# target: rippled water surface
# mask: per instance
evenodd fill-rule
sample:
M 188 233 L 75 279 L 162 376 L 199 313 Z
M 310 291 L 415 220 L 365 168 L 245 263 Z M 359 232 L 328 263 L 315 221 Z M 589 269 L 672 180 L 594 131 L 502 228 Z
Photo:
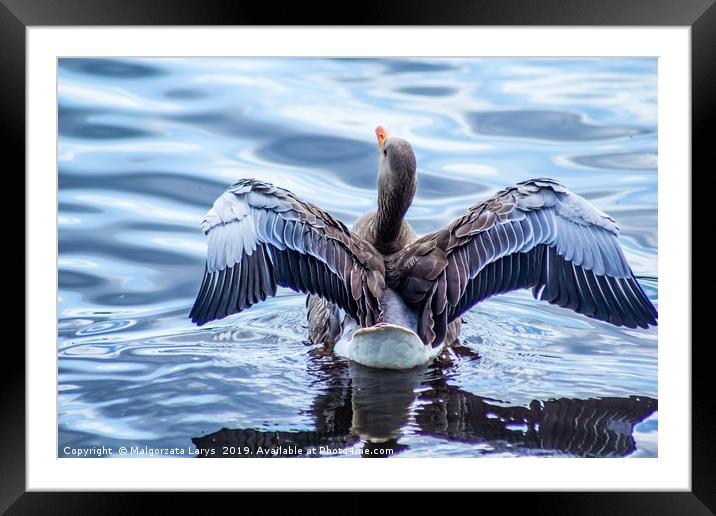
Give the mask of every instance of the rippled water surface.
M 59 456 L 73 456 L 76 450 L 102 446 L 139 455 L 156 448 L 179 448 L 180 455 L 241 456 L 261 448 L 287 455 L 315 450 L 320 454 L 422 456 L 655 456 L 657 452 L 657 330 L 620 329 L 532 299 L 528 291 L 507 294 L 479 304 L 466 316 L 461 349 L 442 362 L 407 372 L 374 371 L 334 358 L 307 344 L 304 298 L 289 291 L 239 314 L 197 329 L 186 318 L 202 278 L 206 242 L 198 224 L 215 198 L 236 178 L 254 177 L 274 182 L 323 207 L 349 225 L 376 203 L 376 158 L 374 127 L 380 124 L 412 143 L 418 160 L 419 188 L 408 218 L 419 234 L 439 229 L 479 200 L 516 181 L 541 176 L 556 178 L 616 218 L 622 228 L 621 245 L 650 298 L 657 304 L 657 128 L 656 63 L 655 59 L 471 59 L 467 60 L 329 59 L 62 59 L 59 64 L 59 316 L 58 361 Z

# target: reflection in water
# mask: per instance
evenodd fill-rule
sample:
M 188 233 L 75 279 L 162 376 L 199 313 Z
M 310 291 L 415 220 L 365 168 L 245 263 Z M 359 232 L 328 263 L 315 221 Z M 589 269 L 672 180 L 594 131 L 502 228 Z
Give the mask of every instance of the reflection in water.
M 314 456 L 346 453 L 347 449 L 364 457 L 386 457 L 409 449 L 409 445 L 401 444 L 401 432 L 407 429 L 411 434 L 482 446 L 481 454 L 534 455 L 550 455 L 584 457 L 623 457 L 636 451 L 633 427 L 657 410 L 657 400 L 647 397 L 613 397 L 597 399 L 552 399 L 545 401 L 534 400 L 526 406 L 510 406 L 471 393 L 449 384 L 440 368 L 425 366 L 406 371 L 378 370 L 351 363 L 339 371 L 334 365 L 323 374 L 331 376 L 329 392 L 316 397 L 311 408 L 315 429 L 307 431 L 265 431 L 254 429 L 224 429 L 192 440 L 201 458 L 244 457 Z

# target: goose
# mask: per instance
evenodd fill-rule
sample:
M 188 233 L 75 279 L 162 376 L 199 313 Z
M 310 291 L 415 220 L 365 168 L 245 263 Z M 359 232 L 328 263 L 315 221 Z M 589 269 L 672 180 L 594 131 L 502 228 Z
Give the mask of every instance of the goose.
M 405 218 L 417 190 L 416 160 L 411 144 L 379 126 L 376 131 L 378 154 L 378 206 L 358 219 L 351 229 L 325 211 L 285 189 L 257 179 L 239 179 L 216 200 L 200 225 L 208 240 L 204 277 L 189 317 L 197 326 L 237 313 L 275 294 L 279 285 L 308 295 L 306 302 L 310 341 L 338 355 L 371 368 L 408 369 L 430 362 L 459 337 L 462 315 L 484 299 L 519 289 L 532 289 L 533 297 L 619 327 L 646 328 L 657 324 L 657 311 L 635 277 L 618 242 L 619 228 L 614 219 L 551 178 L 537 178 L 517 183 L 476 204 L 444 228 L 419 238 Z

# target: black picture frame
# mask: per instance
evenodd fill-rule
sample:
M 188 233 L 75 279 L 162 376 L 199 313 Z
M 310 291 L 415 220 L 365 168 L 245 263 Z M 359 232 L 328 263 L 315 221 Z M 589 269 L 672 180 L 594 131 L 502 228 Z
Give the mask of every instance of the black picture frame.
M 34 26 L 151 25 L 416 25 L 687 26 L 691 28 L 692 118 L 692 169 L 707 173 L 707 158 L 713 145 L 707 135 L 716 96 L 716 7 L 713 0 L 471 0 L 431 2 L 383 2 L 372 8 L 347 9 L 337 3 L 307 6 L 304 1 L 279 7 L 269 3 L 211 0 L 0 0 L 0 109 L 4 171 L 3 192 L 21 203 L 30 194 L 17 170 L 25 170 L 25 88 L 26 28 Z M 688 492 L 633 492 L 496 494 L 480 493 L 480 505 L 488 496 L 499 504 L 499 497 L 509 496 L 509 509 L 565 514 L 713 514 L 716 509 L 716 457 L 711 431 L 716 424 L 710 393 L 711 364 L 707 355 L 710 341 L 697 342 L 692 347 L 692 490 Z M 148 493 L 93 493 L 25 492 L 25 352 L 16 339 L 7 338 L 3 355 L 0 396 L 2 410 L 0 510 L 12 514 L 120 514 L 145 507 L 158 496 Z M 25 251 L 19 252 L 19 242 L 25 242 L 25 225 L 12 220 L 8 229 L 15 252 L 0 255 L 6 278 L 4 284 L 15 308 L 22 289 L 18 269 L 33 274 L 25 268 Z M 194 496 L 175 493 L 161 499 L 166 511 L 178 507 L 186 509 Z M 667 345 L 688 348 L 689 342 L 671 342 Z M 5 213 L 16 213 L 24 207 L 8 208 Z M 691 206 L 685 206 L 684 217 L 691 216 Z

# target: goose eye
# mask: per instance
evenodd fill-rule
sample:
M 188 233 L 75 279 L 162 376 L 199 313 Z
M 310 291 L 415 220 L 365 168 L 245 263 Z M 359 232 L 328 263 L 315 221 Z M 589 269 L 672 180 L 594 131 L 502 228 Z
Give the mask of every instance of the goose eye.
M 383 151 L 384 156 L 387 156 L 387 149 L 384 148 Z

